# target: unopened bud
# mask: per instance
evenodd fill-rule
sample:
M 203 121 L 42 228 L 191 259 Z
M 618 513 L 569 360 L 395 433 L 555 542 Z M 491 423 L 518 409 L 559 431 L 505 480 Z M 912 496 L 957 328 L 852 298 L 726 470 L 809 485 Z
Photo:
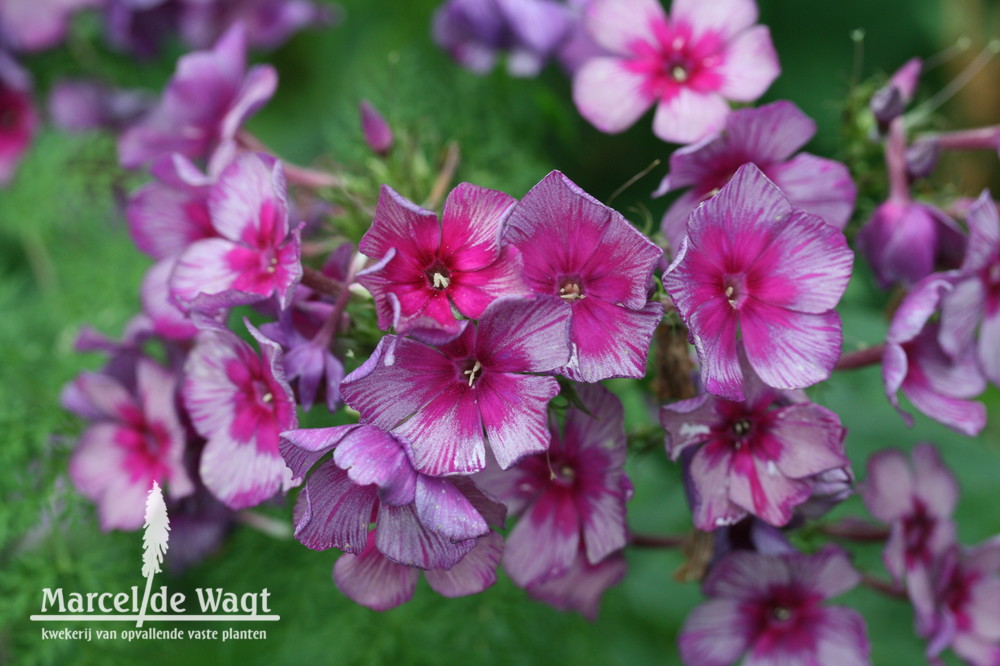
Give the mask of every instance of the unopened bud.
M 362 100 L 359 105 L 361 125 L 365 140 L 369 147 L 376 153 L 382 156 L 386 155 L 391 151 L 394 140 L 393 132 L 384 118 L 367 100 Z
M 923 139 L 917 141 L 906 149 L 905 157 L 907 174 L 911 181 L 928 177 L 935 170 L 940 154 L 940 146 L 937 140 L 931 139 Z

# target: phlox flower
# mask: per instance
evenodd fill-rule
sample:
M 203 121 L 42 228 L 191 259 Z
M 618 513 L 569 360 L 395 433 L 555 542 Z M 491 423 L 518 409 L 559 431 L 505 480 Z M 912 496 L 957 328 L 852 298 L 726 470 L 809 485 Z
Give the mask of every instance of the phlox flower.
M 104 0 L 38 0 L 34 2 L 27 2 L 16 0 L 2 0 L 0 4 L 0 42 L 17 51 L 41 51 L 55 47 L 64 40 L 71 15 L 83 9 L 100 7 Z
M 657 105 L 653 123 L 654 134 L 665 141 L 689 144 L 721 129 L 730 110 L 728 101 L 751 102 L 763 94 L 780 72 L 768 28 L 755 24 L 758 12 L 755 0 L 673 0 L 669 17 L 658 0 L 593 0 L 586 9 L 585 22 L 594 40 L 612 55 L 590 59 L 576 71 L 573 82 L 573 98 L 580 113 L 601 131 L 615 133 L 629 128 L 650 106 Z
M 418 472 L 429 475 L 470 474 L 485 469 L 487 440 L 501 468 L 508 468 L 523 456 L 546 450 L 550 438 L 546 423 L 547 404 L 559 391 L 558 382 L 552 377 L 523 374 L 549 372 L 565 364 L 568 358 L 568 312 L 557 301 L 513 297 L 496 300 L 485 310 L 477 325 L 468 325 L 456 340 L 435 348 L 411 339 L 385 336 L 369 360 L 343 380 L 340 390 L 345 403 L 359 412 L 363 421 L 389 431 L 404 440 L 409 457 Z
M 127 378 L 101 373 L 83 373 L 63 390 L 62 405 L 92 422 L 82 435 L 69 463 L 69 476 L 82 493 L 97 504 L 102 529 L 135 530 L 143 525 L 146 494 L 155 482 L 166 486 L 170 498 L 176 499 L 194 492 L 194 485 L 185 467 L 186 434 L 176 407 L 177 376 L 148 358 L 141 357 L 128 362 L 133 367 Z
M 757 666 L 787 664 L 836 664 L 840 666 L 860 666 L 870 663 L 870 648 L 864 621 L 856 611 L 844 607 L 822 605 L 824 600 L 853 588 L 862 579 L 841 549 L 830 546 L 811 556 L 797 553 L 770 555 L 746 551 L 732 553 L 713 567 L 704 583 L 703 591 L 711 598 L 691 611 L 681 630 L 679 644 L 682 661 L 691 666 L 729 666 L 744 657 L 744 664 Z
M 652 333 L 662 319 L 663 305 L 648 300 L 653 284 L 653 272 L 662 257 L 662 251 L 614 210 L 602 204 L 582 190 L 560 172 L 554 170 L 532 188 L 515 206 L 506 223 L 504 239 L 520 251 L 524 264 L 523 275 L 529 289 L 541 297 L 560 305 L 571 317 L 572 358 L 559 372 L 576 381 L 593 382 L 612 377 L 644 377 Z
M 900 408 L 897 395 L 900 390 L 920 412 L 954 430 L 970 436 L 978 434 L 986 424 L 986 409 L 982 404 L 969 399 L 981 393 L 986 387 L 973 346 L 967 346 L 955 359 L 941 346 L 942 321 L 931 321 L 943 298 L 953 287 L 955 273 L 931 274 L 912 288 L 895 312 L 886 337 L 882 360 L 883 383 L 889 400 L 910 427 L 914 424 L 912 417 Z
M 420 473 L 410 464 L 403 441 L 375 426 L 363 424 L 282 432 L 281 451 L 296 480 L 304 477 L 319 460 L 332 451 L 332 455 L 309 473 L 295 508 L 295 537 L 306 546 L 318 550 L 336 547 L 351 555 L 347 560 L 339 560 L 334 572 L 338 586 L 354 600 L 380 610 L 400 604 L 412 595 L 418 568 L 427 570 L 429 582 L 449 597 L 481 591 L 495 580 L 495 568 L 500 556 L 500 541 L 489 528 L 503 522 L 503 508 L 485 497 L 467 478 L 434 478 Z
M 212 312 L 225 308 L 262 301 L 273 296 L 281 308 L 286 308 L 303 271 L 300 262 L 300 227 L 290 230 L 284 173 L 280 162 L 264 154 L 243 153 L 224 169 L 208 195 L 208 212 L 216 236 L 192 242 L 178 257 L 169 283 L 174 300 L 185 309 Z
M 727 183 L 739 167 L 748 162 L 756 164 L 782 191 L 794 206 L 819 216 L 836 228 L 843 229 L 854 209 L 856 188 L 845 164 L 806 153 L 794 154 L 804 146 L 815 133 L 816 123 L 791 102 L 779 101 L 761 107 L 736 110 L 726 117 L 724 128 L 699 142 L 677 150 L 670 156 L 670 172 L 664 178 L 654 196 L 683 188 L 689 188 L 674 201 L 663 217 L 661 227 L 672 248 L 677 249 L 686 233 L 687 218 L 693 208 L 711 196 Z
M 987 190 L 970 208 L 967 220 L 970 229 L 965 258 L 953 283 L 953 289 L 942 296 L 941 305 L 940 344 L 949 355 L 958 358 L 967 355 L 969 349 L 974 348 L 983 374 L 996 385 L 1000 387 L 1000 219 L 997 208 Z M 978 342 L 975 339 L 978 326 Z
M 665 428 L 667 453 L 675 460 L 690 449 L 695 450 L 687 468 L 691 487 L 690 497 L 695 528 L 707 531 L 734 523 L 751 514 L 774 526 L 785 526 L 793 516 L 793 509 L 807 501 L 819 484 L 819 475 L 849 466 L 843 443 L 845 432 L 836 414 L 818 405 L 803 401 L 792 402 L 781 392 L 764 385 L 746 367 L 746 400 L 734 402 L 707 394 L 663 407 L 659 416 Z
M 748 364 L 766 385 L 782 389 L 804 388 L 827 378 L 839 357 L 842 339 L 839 315 L 833 310 L 846 288 L 854 259 L 842 233 L 816 216 L 793 207 L 777 187 L 753 163 L 742 166 L 718 194 L 693 211 L 689 219 L 687 236 L 662 281 L 688 328 L 699 357 L 702 380 L 708 392 L 730 400 L 743 401 L 745 381 L 737 348 L 743 346 Z
M 182 391 L 183 401 L 196 431 L 207 440 L 200 462 L 200 475 L 206 486 L 218 499 L 231 508 L 240 509 L 256 505 L 293 486 L 291 474 L 278 451 L 279 433 L 294 428 L 297 422 L 295 404 L 282 367 L 281 348 L 247 323 L 249 330 L 260 346 L 263 356 L 258 356 L 248 344 L 226 329 L 209 328 L 199 333 L 185 364 L 185 379 Z
M 182 57 L 158 104 L 121 135 L 118 146 L 119 160 L 125 168 L 135 168 L 152 161 L 162 155 L 176 152 L 192 159 L 206 159 L 220 144 L 233 140 L 244 122 L 272 96 L 277 86 L 277 74 L 272 67 L 263 64 L 246 69 L 246 31 L 239 22 L 222 35 L 212 50 L 194 52 Z
M 462 182 L 447 196 L 440 222 L 435 213 L 418 207 L 387 186 L 382 187 L 372 226 L 359 243 L 359 251 L 381 261 L 357 275 L 358 281 L 374 295 L 380 328 L 387 331 L 391 326 L 400 334 L 412 333 L 429 342 L 440 342 L 456 336 L 462 329 L 451 308 L 468 318 L 477 319 L 495 298 L 525 292 L 519 276 L 520 263 L 516 251 L 500 245 L 501 228 L 515 200 L 501 192 Z
M 596 565 L 614 552 L 624 548 L 626 541 L 625 504 L 631 493 L 631 485 L 623 470 L 626 454 L 623 408 L 620 401 L 600 385 L 576 385 L 575 389 L 586 411 L 575 407 L 568 410 L 563 429 L 554 419 L 550 422 L 551 442 L 545 453 L 525 457 L 508 471 L 488 470 L 482 481 L 484 489 L 505 502 L 511 513 L 521 515 L 508 537 L 504 557 L 504 569 L 517 585 L 528 588 L 565 575 L 576 565 L 579 550 L 590 565 Z
M 627 565 L 623 550 L 616 551 L 596 563 L 591 563 L 586 554 L 582 543 L 568 571 L 559 576 L 532 585 L 526 589 L 530 595 L 558 609 L 578 612 L 589 620 L 596 621 L 598 614 L 601 597 L 607 589 L 621 582 L 627 571 Z
M 0 186 L 4 185 L 12 179 L 20 159 L 32 142 L 39 122 L 38 114 L 31 96 L 31 79 L 28 73 L 0 49 L 0 117 L 4 118 L 0 126 Z

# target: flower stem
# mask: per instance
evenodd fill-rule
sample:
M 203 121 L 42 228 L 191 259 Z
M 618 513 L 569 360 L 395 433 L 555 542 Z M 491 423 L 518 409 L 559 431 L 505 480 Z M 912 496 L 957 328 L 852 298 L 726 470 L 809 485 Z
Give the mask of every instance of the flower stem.
M 879 579 L 867 574 L 862 574 L 862 584 L 865 586 L 891 598 L 907 600 L 906 592 L 890 582 Z
M 303 265 L 302 284 L 322 294 L 335 298 L 339 297 L 340 293 L 346 288 L 338 282 L 328 277 L 320 271 L 316 269 Z
M 884 348 L 884 344 L 880 343 L 866 348 L 850 352 L 843 353 L 834 368 L 836 370 L 848 370 L 860 368 L 881 363 Z
M 881 526 L 858 519 L 846 518 L 839 521 L 822 525 L 819 529 L 825 535 L 837 538 L 860 542 L 882 542 L 888 538 L 888 530 Z
M 662 536 L 631 533 L 628 539 L 628 545 L 647 548 L 677 548 L 686 544 L 688 540 L 688 536 L 680 536 L 670 535 Z

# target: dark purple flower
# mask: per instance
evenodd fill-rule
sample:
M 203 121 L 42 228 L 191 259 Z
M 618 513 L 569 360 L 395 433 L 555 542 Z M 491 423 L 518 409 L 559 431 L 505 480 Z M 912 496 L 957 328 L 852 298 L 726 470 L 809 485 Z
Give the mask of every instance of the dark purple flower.
M 644 377 L 652 333 L 662 319 L 663 305 L 649 300 L 654 270 L 662 257 L 662 251 L 625 220 L 621 214 L 597 201 L 557 171 L 553 171 L 535 186 L 516 204 L 507 221 L 503 240 L 520 250 L 524 265 L 524 278 L 530 290 L 560 305 L 571 315 L 572 355 L 568 364 L 558 371 L 576 381 L 593 382 L 612 377 Z
M 332 451 L 332 457 L 318 465 L 308 476 L 295 508 L 296 538 L 308 547 L 318 550 L 337 547 L 349 555 L 338 561 L 333 573 L 338 586 L 355 601 L 381 611 L 404 602 L 412 595 L 418 569 L 425 569 L 431 586 L 450 597 L 478 592 L 494 582 L 502 541 L 489 527 L 502 525 L 504 508 L 490 500 L 466 478 L 435 478 L 418 473 L 410 463 L 402 440 L 374 426 L 361 424 L 282 433 L 281 451 L 296 480 L 305 476 L 314 465 Z
M 277 73 L 268 64 L 246 68 L 246 32 L 240 23 L 228 29 L 211 51 L 201 51 L 185 55 L 178 62 L 177 68 L 158 104 L 120 137 L 118 146 L 120 163 L 127 168 L 134 168 L 149 163 L 162 155 L 176 152 L 192 159 L 206 159 L 220 144 L 233 140 L 246 119 L 258 110 L 273 94 L 277 85 Z
M 953 289 L 941 297 L 940 346 L 953 357 L 962 358 L 968 355 L 968 350 L 974 348 L 984 375 L 996 385 L 1000 387 L 1000 219 L 997 208 L 988 191 L 984 192 L 970 209 L 968 214 L 969 236 L 965 258 L 953 283 Z M 975 339 L 978 327 L 978 344 Z
M 730 110 L 728 101 L 751 102 L 763 94 L 780 72 L 768 28 L 755 24 L 758 14 L 755 0 L 719 0 L 709 3 L 698 0 L 673 0 L 669 17 L 658 0 L 595 0 L 587 7 L 585 21 L 595 41 L 613 55 L 590 59 L 574 74 L 573 97 L 579 112 L 601 131 L 614 133 L 625 130 L 653 105 L 657 106 L 653 124 L 654 134 L 665 141 L 691 143 L 721 129 Z
M 31 95 L 31 80 L 29 74 L 0 49 L 0 186 L 4 185 L 12 179 L 19 161 L 32 142 L 38 125 L 38 117 Z
M 111 375 L 100 373 L 83 373 L 63 391 L 63 405 L 92 422 L 82 435 L 69 463 L 70 478 L 82 493 L 97 504 L 102 529 L 135 530 L 143 525 L 146 496 L 154 482 L 167 485 L 169 497 L 176 499 L 192 493 L 194 486 L 184 464 L 186 436 L 176 404 L 177 377 L 147 357 L 135 361 L 131 386 L 127 386 Z
M 836 414 L 818 405 L 807 402 L 790 402 L 782 393 L 761 383 L 749 368 L 744 367 L 746 399 L 741 403 L 706 395 L 664 406 L 659 415 L 667 434 L 666 451 L 675 460 L 690 447 L 697 448 L 690 462 L 689 473 L 693 489 L 691 500 L 695 528 L 707 531 L 742 520 L 749 512 L 772 525 L 783 526 L 791 520 L 793 509 L 809 499 L 817 485 L 818 475 L 849 466 L 843 443 L 845 432 Z
M 222 173 L 208 196 L 208 212 L 216 236 L 194 241 L 180 254 L 170 280 L 171 292 L 178 304 L 189 310 L 212 312 L 228 307 L 258 302 L 274 296 L 281 308 L 287 307 L 302 273 L 300 258 L 300 227 L 290 230 L 284 172 L 281 163 L 264 154 L 245 153 L 236 158 Z
M 294 399 L 283 373 L 280 347 L 247 323 L 251 333 L 261 347 L 262 357 L 258 356 L 248 344 L 226 329 L 207 329 L 200 333 L 185 365 L 185 380 L 182 392 L 184 404 L 198 433 L 208 440 L 200 461 L 200 475 L 208 489 L 227 506 L 238 509 L 256 505 L 293 486 L 291 474 L 278 451 L 279 433 L 295 427 L 297 420 Z
M 736 110 L 727 116 L 723 129 L 697 143 L 677 150 L 670 156 L 670 169 L 654 196 L 689 187 L 669 208 L 662 221 L 662 229 L 672 248 L 677 249 L 686 233 L 687 218 L 691 211 L 728 182 L 739 167 L 748 162 L 756 164 L 782 191 L 794 206 L 821 217 L 835 228 L 843 229 L 854 209 L 856 187 L 847 169 L 842 163 L 805 153 L 792 157 L 815 133 L 815 123 L 791 102 L 780 101 L 760 107 Z
M 477 325 L 468 325 L 458 339 L 436 348 L 410 339 L 385 336 L 369 360 L 346 378 L 340 387 L 344 401 L 360 413 L 362 420 L 389 431 L 406 441 L 408 455 L 418 471 L 427 475 L 470 474 L 485 468 L 487 441 L 501 467 L 507 469 L 523 456 L 546 450 L 550 439 L 546 422 L 548 401 L 559 392 L 558 382 L 552 377 L 523 374 L 548 372 L 565 364 L 568 357 L 568 313 L 560 304 L 547 299 L 507 298 L 496 301 L 487 308 Z
M 454 338 L 465 325 L 456 320 L 453 308 L 469 319 L 478 319 L 489 304 L 499 297 L 525 293 L 520 276 L 518 252 L 502 246 L 500 240 L 503 222 L 509 215 L 515 199 L 501 192 L 464 183 L 457 186 L 446 199 L 441 221 L 435 213 L 416 206 L 387 186 L 382 187 L 372 226 L 359 243 L 361 253 L 381 261 L 359 274 L 358 281 L 374 295 L 380 328 L 387 331 L 391 326 L 401 335 L 413 332 L 422 339 L 432 343 Z
M 486 490 L 506 503 L 510 512 L 521 516 L 508 537 L 504 558 L 504 568 L 517 585 L 527 588 L 565 575 L 575 566 L 579 549 L 590 565 L 596 565 L 612 553 L 622 549 L 626 542 L 625 503 L 631 493 L 631 485 L 623 470 L 626 453 L 623 409 L 620 401 L 600 385 L 576 385 L 575 389 L 586 411 L 575 407 L 568 410 L 563 428 L 550 421 L 551 443 L 544 453 L 527 457 L 505 472 L 489 472 L 482 481 Z
M 913 97 L 923 68 L 922 60 L 918 58 L 912 58 L 893 74 L 888 83 L 872 95 L 869 106 L 880 127 L 885 130 L 891 121 L 900 116 Z
M 766 385 L 781 389 L 804 388 L 827 378 L 839 357 L 842 338 L 839 315 L 833 310 L 846 288 L 854 259 L 842 233 L 816 216 L 793 207 L 777 187 L 752 163 L 742 166 L 727 185 L 690 215 L 687 236 L 662 281 L 688 328 L 700 360 L 702 380 L 708 392 L 732 400 L 745 399 L 743 374 L 737 349 L 742 345 L 750 366 Z
M 926 415 L 961 433 L 971 436 L 978 434 L 986 424 L 986 411 L 983 404 L 969 400 L 983 391 L 986 385 L 978 364 L 975 347 L 967 346 L 956 359 L 951 357 L 941 345 L 941 323 L 930 320 L 945 294 L 952 289 L 955 274 L 932 274 L 916 285 L 906 296 L 894 314 L 886 339 L 882 362 L 884 387 L 889 400 L 912 428 L 913 418 L 899 407 L 897 393 L 901 390 L 916 408 Z
M 729 666 L 742 658 L 747 665 L 810 664 L 858 666 L 870 663 L 870 648 L 864 621 L 858 613 L 845 607 L 822 605 L 824 600 L 853 588 L 862 579 L 841 549 L 830 546 L 811 556 L 796 553 L 772 555 L 743 551 L 733 553 L 714 566 L 704 583 L 704 592 L 711 598 L 693 610 L 681 630 L 679 644 L 682 661 L 692 666 Z
M 187 44 L 196 49 L 209 48 L 231 25 L 242 24 L 246 30 L 248 44 L 254 48 L 273 49 L 285 42 L 290 36 L 307 27 L 327 26 L 336 22 L 337 14 L 331 6 L 305 0 L 183 0 L 179 19 L 179 32 Z
M 364 137 L 366 143 L 372 151 L 381 156 L 387 155 L 392 149 L 394 138 L 392 130 L 384 118 L 373 105 L 366 100 L 362 100 L 359 105 L 360 122 Z
M 508 53 L 507 66 L 509 73 L 515 76 L 536 76 L 547 59 L 567 37 L 573 17 L 566 6 L 553 0 L 449 0 L 436 11 L 433 21 L 434 41 L 464 67 L 476 73 L 484 73 L 493 69 L 498 53 Z

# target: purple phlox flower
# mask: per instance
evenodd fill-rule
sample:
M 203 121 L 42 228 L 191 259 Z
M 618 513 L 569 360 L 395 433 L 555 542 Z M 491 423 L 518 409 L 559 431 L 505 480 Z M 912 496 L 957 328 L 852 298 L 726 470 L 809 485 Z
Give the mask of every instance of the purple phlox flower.
M 926 625 L 933 610 L 933 576 L 937 561 L 956 542 L 956 530 L 952 515 L 957 504 L 959 490 L 957 482 L 950 470 L 943 464 L 935 448 L 928 444 L 919 444 L 912 450 L 912 466 L 903 451 L 892 448 L 877 452 L 868 461 L 867 476 L 859 491 L 870 514 L 889 525 L 890 532 L 883 554 L 884 563 L 897 585 L 904 582 L 917 614 L 919 625 Z
M 849 466 L 824 471 L 813 478 L 813 486 L 812 493 L 807 501 L 795 508 L 795 513 L 808 520 L 814 520 L 823 516 L 854 493 L 855 481 L 854 473 Z
M 59 81 L 50 92 L 48 100 L 49 113 L 55 126 L 68 132 L 82 132 L 104 129 L 114 131 L 122 130 L 150 109 L 153 101 L 145 91 L 115 88 L 96 80 L 86 79 L 69 79 Z
M 924 65 L 920 58 L 912 58 L 891 76 L 887 84 L 874 93 L 869 103 L 869 107 L 876 119 L 881 129 L 885 131 L 891 121 L 902 115 L 905 108 L 913 98 Z
M 969 350 L 974 348 L 983 373 L 995 385 L 1000 386 L 1000 217 L 988 190 L 984 192 L 970 208 L 968 216 L 969 236 L 966 254 L 952 290 L 942 296 L 941 304 L 940 345 L 953 358 L 963 358 Z M 975 337 L 978 326 L 978 343 Z
M 986 410 L 982 404 L 968 399 L 978 395 L 986 388 L 986 382 L 980 370 L 975 348 L 968 345 L 955 359 L 941 346 L 941 322 L 930 320 L 945 294 L 952 290 L 956 275 L 952 273 L 932 274 L 913 287 L 896 310 L 887 335 L 882 359 L 883 383 L 889 400 L 909 426 L 913 426 L 913 418 L 899 407 L 897 394 L 900 390 L 917 409 L 929 417 L 963 434 L 975 437 L 986 424 Z
M 211 223 L 218 236 L 193 242 L 180 254 L 170 280 L 171 296 L 185 309 L 211 313 L 225 308 L 262 301 L 274 296 L 280 308 L 286 308 L 301 277 L 301 226 L 290 230 L 284 172 L 280 162 L 264 154 L 244 153 L 236 158 L 222 173 L 209 194 L 208 207 Z
M 394 136 L 392 130 L 380 112 L 367 100 L 362 100 L 359 104 L 360 123 L 365 141 L 369 148 L 378 155 L 385 156 L 391 151 L 394 140 Z
M 623 407 L 617 397 L 599 385 L 574 385 L 575 390 L 587 411 L 572 407 L 567 412 L 563 429 L 554 419 L 550 420 L 551 442 L 546 452 L 524 458 L 506 472 L 492 469 L 484 473 L 481 484 L 487 492 L 506 503 L 511 513 L 521 516 L 508 536 L 504 557 L 504 569 L 518 586 L 526 588 L 566 575 L 575 565 L 581 572 L 585 567 L 576 564 L 578 551 L 582 551 L 588 565 L 596 565 L 626 544 L 625 504 L 631 493 L 631 485 L 623 470 L 626 454 Z
M 788 540 L 784 531 L 769 524 L 753 516 L 749 516 L 730 525 L 721 526 L 713 530 L 712 556 L 709 567 L 726 558 L 730 553 L 740 551 L 749 551 L 772 555 L 797 552 Z
M 500 244 L 502 226 L 514 203 L 514 199 L 501 192 L 462 182 L 447 196 L 440 222 L 435 213 L 418 207 L 387 186 L 382 187 L 372 226 L 358 244 L 363 254 L 381 261 L 358 274 L 358 281 L 374 295 L 380 328 L 387 331 L 391 326 L 400 334 L 413 333 L 427 342 L 438 343 L 456 337 L 464 325 L 457 321 L 452 309 L 471 319 L 478 319 L 490 303 L 501 296 L 524 293 L 518 252 Z
M 847 287 L 854 258 L 842 233 L 818 217 L 793 207 L 778 188 L 754 164 L 745 164 L 719 193 L 691 213 L 686 237 L 662 280 L 688 329 L 700 361 L 702 381 L 708 392 L 734 401 L 745 398 L 743 372 L 737 350 L 742 345 L 750 366 L 766 385 L 778 388 L 804 388 L 827 378 L 838 359 L 842 341 L 840 318 L 833 309 Z
M 334 582 L 344 595 L 361 605 L 379 611 L 389 610 L 411 599 L 415 590 L 421 569 L 397 563 L 380 552 L 376 545 L 376 534 L 373 530 L 368 536 L 366 548 L 359 554 L 343 553 L 333 567 Z M 489 532 L 475 540 L 475 545 L 460 561 L 448 569 L 438 568 L 422 570 L 430 587 L 440 595 L 451 598 L 478 594 L 496 582 L 496 572 L 503 550 L 503 538 L 497 532 Z
M 572 14 L 564 4 L 551 0 L 449 0 L 435 12 L 432 29 L 435 42 L 462 66 L 476 73 L 485 73 L 493 69 L 498 53 L 507 52 L 507 71 L 514 76 L 532 77 L 538 74 L 548 58 L 566 38 L 572 22 Z
M 226 329 L 207 329 L 199 333 L 186 364 L 182 397 L 194 427 L 207 441 L 200 463 L 200 475 L 208 489 L 227 506 L 238 509 L 256 505 L 294 486 L 291 475 L 278 450 L 279 433 L 296 427 L 297 421 L 294 399 L 284 376 L 280 346 L 267 338 L 247 322 L 247 327 L 260 346 L 262 355 L 258 356 L 248 344 Z
M 189 443 L 187 460 L 189 473 L 195 481 L 195 492 L 176 500 L 167 498 L 167 506 L 170 523 L 170 546 L 165 556 L 165 563 L 172 573 L 180 573 L 202 562 L 217 552 L 230 532 L 236 525 L 236 512 L 218 501 L 208 490 L 197 476 L 198 464 L 204 441 L 199 439 L 196 443 Z
M 505 469 L 524 456 L 545 451 L 551 438 L 546 423 L 548 403 L 560 390 L 554 377 L 523 374 L 549 372 L 565 364 L 568 357 L 568 311 L 552 300 L 511 297 L 497 300 L 487 307 L 477 325 L 468 325 L 456 340 L 436 348 L 410 339 L 385 336 L 369 360 L 343 380 L 340 391 L 345 402 L 360 413 L 362 420 L 392 432 L 405 441 L 410 460 L 419 472 L 433 476 L 472 473 L 485 469 L 487 440 L 500 466 Z
M 590 383 L 612 377 L 641 377 L 645 375 L 649 347 L 653 332 L 662 319 L 663 305 L 649 300 L 653 285 L 653 273 L 662 257 L 662 250 L 626 221 L 622 215 L 593 198 L 558 171 L 553 171 L 532 188 L 515 206 L 506 223 L 504 241 L 520 250 L 524 265 L 524 278 L 530 290 L 558 304 L 571 315 L 572 357 L 559 372 L 574 380 Z
M 57 46 L 65 37 L 70 17 L 73 13 L 83 9 L 102 6 L 104 0 L 42 0 L 31 2 L 23 0 L 0 0 L 0 45 L 16 51 L 41 51 Z
M 176 397 L 177 377 L 147 357 L 136 361 L 132 388 L 110 375 L 99 373 L 82 373 L 63 392 L 63 406 L 92 422 L 80 438 L 69 464 L 69 475 L 80 492 L 97 504 L 102 529 L 135 530 L 143 525 L 146 495 L 154 482 L 166 485 L 170 497 L 178 498 L 194 492 L 194 486 L 184 464 L 186 437 L 177 408 Z
M 450 597 L 479 592 L 494 582 L 502 541 L 489 527 L 503 525 L 503 507 L 490 500 L 467 478 L 434 478 L 419 473 L 410 464 L 403 441 L 373 425 L 361 425 L 283 432 L 281 450 L 296 479 L 303 477 L 319 460 L 332 451 L 332 457 L 320 464 L 309 474 L 295 510 L 296 538 L 308 547 L 319 550 L 335 547 L 350 555 L 338 561 L 333 573 L 338 586 L 355 601 L 381 611 L 406 601 L 412 594 L 418 569 L 424 569 L 433 588 Z
M 934 585 L 934 605 L 923 626 L 918 626 L 919 634 L 928 639 L 927 654 L 929 660 L 934 660 L 948 646 L 967 663 L 973 666 L 997 666 L 1000 662 L 1000 537 L 995 537 L 973 548 L 961 548 L 956 545 L 949 549 L 940 560 Z
M 526 589 L 532 596 L 558 609 L 577 612 L 593 622 L 597 619 L 601 597 L 607 589 L 619 583 L 625 577 L 627 566 L 624 551 L 616 551 L 596 563 L 591 563 L 586 554 L 582 543 L 569 569 L 562 575 L 532 585 Z
M 785 526 L 792 518 L 794 508 L 809 500 L 819 481 L 818 475 L 849 466 L 843 443 L 845 432 L 836 414 L 818 405 L 807 402 L 791 402 L 782 393 L 763 384 L 744 363 L 746 399 L 739 403 L 707 394 L 664 406 L 659 415 L 666 432 L 667 454 L 676 461 L 690 446 L 696 449 L 690 462 L 689 475 L 693 490 L 691 500 L 695 528 L 707 531 L 737 522 L 750 513 L 775 526 Z
M 141 283 L 140 294 L 143 312 L 148 318 L 155 333 L 169 340 L 182 341 L 189 340 L 195 336 L 199 330 L 198 325 L 187 312 L 179 308 L 171 298 L 169 282 L 176 265 L 176 256 L 165 258 L 155 263 L 146 273 Z
M 966 246 L 965 238 L 958 226 L 947 214 L 931 205 L 909 199 L 890 198 L 876 208 L 872 216 L 859 231 L 857 237 L 858 252 L 864 256 L 873 268 L 877 281 L 883 289 L 897 283 L 912 285 L 933 272 L 937 267 L 952 268 L 956 266 Z
M 584 19 L 584 13 L 593 0 L 567 0 L 567 5 L 571 12 L 568 34 L 558 49 L 557 56 L 564 69 L 571 76 L 577 72 L 583 64 L 595 57 L 610 55 L 592 36 L 587 28 Z
M 107 38 L 112 47 L 148 59 L 159 53 L 164 43 L 177 33 L 180 15 L 184 5 L 183 0 L 105 0 L 105 8 L 104 25 Z
M 182 57 L 158 104 L 124 133 L 119 140 L 119 161 L 127 168 L 134 168 L 150 162 L 163 154 L 176 152 L 192 159 L 205 159 L 222 143 L 233 140 L 245 120 L 271 98 L 277 86 L 277 75 L 273 67 L 262 64 L 246 69 L 246 32 L 241 24 L 236 24 L 221 37 L 212 50 L 195 52 Z
M 284 350 L 284 364 L 286 377 L 296 390 L 297 402 L 307 412 L 318 399 L 323 401 L 330 412 L 335 412 L 340 405 L 340 384 L 345 375 L 343 364 L 331 351 L 330 346 L 338 321 L 325 321 L 318 324 L 309 313 L 293 307 L 280 313 L 278 322 L 265 324 L 261 328 L 266 335 L 280 344 Z
M 781 71 L 767 27 L 755 24 L 758 14 L 755 0 L 719 0 L 710 3 L 699 0 L 673 0 L 669 17 L 658 0 L 594 0 L 587 9 L 585 21 L 595 41 L 614 55 L 590 59 L 576 73 L 573 83 L 573 98 L 580 113 L 602 132 L 616 133 L 627 129 L 655 103 L 653 134 L 666 141 L 689 144 L 721 129 L 730 109 L 728 101 L 751 102 L 761 96 Z
M 253 48 L 276 49 L 295 33 L 309 27 L 328 26 L 339 22 L 339 13 L 335 7 L 304 0 L 184 0 L 179 18 L 179 31 L 185 42 L 193 48 L 208 48 L 231 26 L 238 23 L 243 25 L 246 31 L 248 44 Z
M 14 175 L 16 167 L 33 140 L 39 120 L 31 94 L 31 76 L 12 59 L 0 50 L 0 128 L 0 186 L 10 182 Z
M 670 170 L 653 197 L 678 189 L 689 188 L 674 201 L 664 216 L 661 227 L 672 248 L 678 248 L 686 232 L 687 218 L 692 209 L 718 191 L 744 163 L 753 162 L 776 184 L 795 207 L 819 216 L 836 228 L 843 229 L 854 210 L 856 188 L 845 164 L 805 153 L 793 156 L 815 133 L 815 123 L 791 102 L 779 101 L 762 107 L 736 110 L 726 117 L 724 128 L 699 142 L 677 150 L 670 156 Z
M 846 666 L 859 666 L 870 663 L 870 648 L 864 621 L 856 611 L 844 607 L 822 605 L 824 600 L 849 590 L 860 582 L 862 576 L 850 565 L 847 555 L 837 547 L 829 546 L 813 555 L 794 553 L 770 555 L 746 551 L 733 553 L 716 565 L 705 580 L 703 591 L 711 598 L 692 611 L 681 630 L 679 645 L 682 661 L 693 666 L 730 666 L 743 656 L 745 664 L 834 664 Z

